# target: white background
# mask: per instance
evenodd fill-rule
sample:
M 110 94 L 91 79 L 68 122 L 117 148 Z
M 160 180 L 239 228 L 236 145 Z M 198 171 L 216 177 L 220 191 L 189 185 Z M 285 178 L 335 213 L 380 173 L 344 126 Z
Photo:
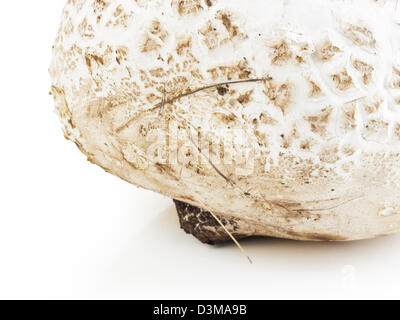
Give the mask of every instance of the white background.
M 50 84 L 47 71 L 51 56 L 51 46 L 55 37 L 64 0 L 19 1 L 2 1 L 0 5 L 0 64 L 1 70 L 0 156 L 0 298 L 26 298 L 45 299 L 76 298 L 166 299 L 183 298 L 241 298 L 400 298 L 400 235 L 353 243 L 306 243 L 268 239 L 252 239 L 241 242 L 254 261 L 252 266 L 233 244 L 211 247 L 202 244 L 179 229 L 176 213 L 170 199 L 137 188 L 124 182 L 89 163 L 73 144 L 64 139 L 54 109 L 52 98 L 48 95 Z

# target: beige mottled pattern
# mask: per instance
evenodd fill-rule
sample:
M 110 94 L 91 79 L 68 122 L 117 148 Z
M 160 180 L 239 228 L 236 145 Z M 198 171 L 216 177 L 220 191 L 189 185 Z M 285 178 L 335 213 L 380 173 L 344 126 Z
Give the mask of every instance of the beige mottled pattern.
M 264 235 L 303 240 L 354 240 L 389 234 L 400 230 L 400 17 L 395 0 L 380 1 L 370 0 L 116 0 L 69 0 L 64 10 L 60 27 L 54 47 L 51 67 L 52 91 L 65 133 L 93 163 L 131 183 L 225 216 L 240 219 L 240 234 Z M 209 154 L 210 142 L 214 146 L 225 145 L 222 152 L 227 157 L 236 155 L 247 149 L 252 150 L 253 166 L 251 174 L 240 164 L 214 161 Z M 163 156 L 174 157 L 173 150 L 167 148 L 173 144 L 188 150 L 186 154 L 192 161 L 167 163 L 162 161 Z M 242 140 L 232 143 L 224 142 L 236 129 L 243 133 Z M 158 140 L 167 147 L 166 156 L 152 149 Z M 170 128 L 177 128 L 181 134 L 173 135 Z

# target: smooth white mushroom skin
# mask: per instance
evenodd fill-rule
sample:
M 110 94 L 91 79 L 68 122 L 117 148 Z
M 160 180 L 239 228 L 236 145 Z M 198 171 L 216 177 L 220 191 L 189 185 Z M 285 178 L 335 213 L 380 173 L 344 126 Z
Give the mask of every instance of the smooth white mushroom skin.
M 395 0 L 250 0 L 69 0 L 64 10 L 51 65 L 52 90 L 66 137 L 75 142 L 93 163 L 129 182 L 214 213 L 236 223 L 236 233 L 244 236 L 261 235 L 303 240 L 356 240 L 389 234 L 400 231 L 400 8 Z M 247 159 L 240 157 L 247 152 Z

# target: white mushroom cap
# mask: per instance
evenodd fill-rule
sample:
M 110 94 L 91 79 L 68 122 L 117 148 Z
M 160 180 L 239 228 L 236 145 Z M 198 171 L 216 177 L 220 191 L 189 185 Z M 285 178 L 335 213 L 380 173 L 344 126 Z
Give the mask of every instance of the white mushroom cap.
M 396 1 L 356 0 L 343 1 L 325 0 L 69 0 L 64 11 L 50 70 L 56 107 L 64 125 L 65 136 L 76 143 L 91 161 L 131 183 L 211 211 L 228 219 L 239 219 L 239 233 L 249 235 L 265 235 L 304 240 L 356 240 L 400 231 L 400 12 Z

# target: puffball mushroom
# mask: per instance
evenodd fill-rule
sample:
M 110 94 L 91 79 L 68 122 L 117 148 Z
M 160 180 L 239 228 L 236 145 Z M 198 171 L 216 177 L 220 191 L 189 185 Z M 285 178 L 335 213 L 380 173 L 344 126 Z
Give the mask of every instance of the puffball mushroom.
M 52 92 L 66 138 L 74 142 L 90 161 L 134 185 L 151 190 L 175 199 L 182 227 L 204 242 L 213 243 L 230 239 L 226 231 L 238 238 L 253 236 L 268 236 L 300 240 L 325 241 L 341 241 L 371 238 L 400 231 L 400 16 L 396 0 L 250 0 L 69 0 L 64 10 L 51 64 Z

